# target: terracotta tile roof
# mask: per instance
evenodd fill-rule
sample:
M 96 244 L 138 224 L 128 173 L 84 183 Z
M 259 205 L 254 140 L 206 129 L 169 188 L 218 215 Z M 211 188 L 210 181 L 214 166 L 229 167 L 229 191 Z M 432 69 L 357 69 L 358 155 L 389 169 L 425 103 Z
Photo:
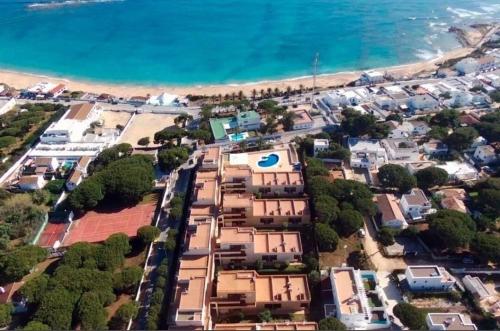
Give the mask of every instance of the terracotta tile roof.
M 94 104 L 86 103 L 81 103 L 83 104 L 78 104 L 71 106 L 69 111 L 65 118 L 65 119 L 78 120 L 85 120 L 94 108 L 95 106 Z

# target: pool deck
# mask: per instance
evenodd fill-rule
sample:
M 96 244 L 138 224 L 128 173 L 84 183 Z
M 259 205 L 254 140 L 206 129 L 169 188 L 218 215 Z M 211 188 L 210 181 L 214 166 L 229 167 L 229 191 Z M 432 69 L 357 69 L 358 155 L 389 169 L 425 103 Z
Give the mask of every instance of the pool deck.
M 248 165 L 256 173 L 267 172 L 271 171 L 290 172 L 295 171 L 294 166 L 298 161 L 298 159 L 295 150 L 293 150 L 287 146 L 282 147 L 271 150 L 246 153 L 231 154 L 227 162 L 232 165 Z M 278 155 L 279 159 L 278 163 L 274 166 L 264 167 L 259 166 L 257 162 L 262 161 L 262 157 L 269 156 L 267 155 L 274 154 Z

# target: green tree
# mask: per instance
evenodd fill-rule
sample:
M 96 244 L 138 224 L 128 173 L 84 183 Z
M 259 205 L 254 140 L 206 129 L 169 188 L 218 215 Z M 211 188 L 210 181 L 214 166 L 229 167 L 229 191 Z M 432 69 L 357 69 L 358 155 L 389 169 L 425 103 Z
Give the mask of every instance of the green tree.
M 81 325 L 81 330 L 101 330 L 106 327 L 107 317 L 107 313 L 102 304 L 99 297 L 96 293 L 90 292 L 85 292 L 81 297 L 77 305 L 77 317 Z
M 477 130 L 471 127 L 461 127 L 454 130 L 454 132 L 449 135 L 444 141 L 450 149 L 453 149 L 458 151 L 462 151 L 465 149 L 469 148 L 475 138 L 479 136 Z
M 385 227 L 382 227 L 378 233 L 377 240 L 384 246 L 389 246 L 394 244 L 395 243 L 393 230 L 389 228 Z
M 428 132 L 427 137 L 434 139 L 443 140 L 448 136 L 448 134 L 449 128 L 445 127 L 436 126 L 432 126 L 430 131 Z
M 295 124 L 295 119 L 296 119 L 298 115 L 294 112 L 289 111 L 284 114 L 281 120 L 281 124 L 282 124 L 285 131 L 292 131 Z
M 181 139 L 187 135 L 187 131 L 185 129 L 174 126 L 175 127 L 170 127 L 157 132 L 154 135 L 154 141 L 155 143 L 164 144 L 167 142 L 172 143 Z
M 117 255 L 121 255 L 124 256 L 131 252 L 131 248 L 128 236 L 124 233 L 116 233 L 111 235 L 105 240 L 104 245 L 112 249 Z
M 423 169 L 416 172 L 415 175 L 417 181 L 418 187 L 425 190 L 431 188 L 435 186 L 441 186 L 445 184 L 448 180 L 448 173 L 443 169 L 436 167 L 429 167 L 424 169 Z
M 471 248 L 478 253 L 479 256 L 495 263 L 500 263 L 500 237 L 494 234 L 481 233 L 477 233 L 475 237 L 471 243 Z
M 92 266 L 92 268 L 96 268 L 96 254 L 99 246 L 91 244 L 87 242 L 77 242 L 69 247 L 62 259 L 62 264 L 70 266 L 74 268 L 80 268 L 86 266 Z
M 53 194 L 58 194 L 62 193 L 63 189 L 64 189 L 65 181 L 64 179 L 57 179 L 49 181 L 45 187 L 43 188 Z
M 36 190 L 31 193 L 31 197 L 33 202 L 38 205 L 45 205 L 49 200 L 50 199 L 50 195 L 48 191 L 44 190 Z
M 412 188 L 416 186 L 416 181 L 415 177 L 411 175 L 407 169 L 402 166 L 394 164 L 387 164 L 382 166 L 379 170 L 378 174 L 378 178 L 380 182 L 383 187 L 395 187 L 399 189 L 399 191 L 403 193 L 408 191 Z
M 321 222 L 326 223 L 332 225 L 338 219 L 338 215 L 340 211 L 338 205 L 338 201 L 334 198 L 330 196 L 326 195 L 322 195 L 314 200 L 314 204 L 316 215 Z
M 447 127 L 454 128 L 459 126 L 459 114 L 456 110 L 452 109 L 445 109 L 433 116 L 431 119 L 431 124 L 434 125 L 441 127 Z
M 323 319 L 319 321 L 319 330 L 330 330 L 343 331 L 347 330 L 346 326 L 340 321 L 337 319 L 332 317 L 328 317 Z
M 321 251 L 333 251 L 336 249 L 339 239 L 337 233 L 329 225 L 321 223 L 315 223 L 315 234 L 318 246 Z
M 41 299 L 44 295 L 48 287 L 49 281 L 49 275 L 43 274 L 29 280 L 19 289 L 19 293 L 25 298 L 26 298 L 29 303 L 39 303 Z
M 29 245 L 26 245 L 6 253 L 0 257 L 0 279 L 6 282 L 18 281 L 30 272 L 33 267 L 47 258 L 47 251 L 41 247 Z
M 102 184 L 97 180 L 93 178 L 88 178 L 90 179 L 85 180 L 73 191 L 71 193 L 68 198 L 68 203 L 71 209 L 79 211 L 89 210 L 97 206 L 100 201 L 104 198 L 104 188 Z
M 137 144 L 141 146 L 146 146 L 150 144 L 150 139 L 147 135 L 146 137 L 143 137 L 138 140 Z
M 43 297 L 35 314 L 35 320 L 48 325 L 51 329 L 60 330 L 69 330 L 71 327 L 72 317 L 74 306 L 77 300 L 76 296 L 65 289 L 61 287 L 56 287 L 56 288 L 46 293 Z
M 113 286 L 116 291 L 120 292 L 133 293 L 135 290 L 141 279 L 143 272 L 142 267 L 134 266 L 124 268 L 121 272 L 113 274 Z
M 435 239 L 436 243 L 439 243 L 453 250 L 461 247 L 465 247 L 472 239 L 476 230 L 474 221 L 471 219 L 469 215 L 453 210 L 440 210 L 436 213 L 429 216 L 429 230 L 431 234 Z
M 350 151 L 339 144 L 335 143 L 331 143 L 328 150 L 319 152 L 317 155 L 318 158 L 325 158 L 341 160 L 347 161 L 350 157 Z
M 198 129 L 196 130 L 192 130 L 188 131 L 188 137 L 191 139 L 196 140 L 203 141 L 207 143 L 211 141 L 212 139 L 212 135 L 211 131 L 203 129 Z
M 354 210 L 342 210 L 339 214 L 338 219 L 335 224 L 335 228 L 337 229 L 337 232 L 343 236 L 347 237 L 362 228 L 364 223 L 362 215 L 358 211 Z
M 110 322 L 110 329 L 124 329 L 130 319 L 136 319 L 139 310 L 136 302 L 130 302 L 121 305 L 118 309 Z
M 161 232 L 160 229 L 155 226 L 149 225 L 148 225 L 140 227 L 137 231 L 137 235 L 141 240 L 144 244 L 148 244 L 152 242 L 159 236 Z
M 158 163 L 160 167 L 163 171 L 170 171 L 178 167 L 182 164 L 187 161 L 189 157 L 189 152 L 187 148 L 181 147 L 173 147 L 173 148 L 161 150 L 158 154 Z
M 120 159 L 131 155 L 133 149 L 131 145 L 126 143 L 122 143 L 109 148 L 103 150 L 89 166 L 87 171 L 91 174 L 100 170 L 104 168 L 109 164 Z
M 407 327 L 411 330 L 418 330 L 425 329 L 426 327 L 425 317 L 425 313 L 421 310 L 414 306 L 408 303 L 398 303 L 393 310 L 395 316 Z
M 1 328 L 8 326 L 11 322 L 12 320 L 12 316 L 13 308 L 11 304 L 0 304 L 0 328 Z
M 50 327 L 47 325 L 37 321 L 31 321 L 21 330 L 26 331 L 50 331 Z
M 271 311 L 268 309 L 263 309 L 258 315 L 260 321 L 263 322 L 270 322 L 274 319 L 273 318 Z
M 479 134 L 489 141 L 496 141 L 500 135 L 500 111 L 496 109 L 496 111 L 482 116 L 479 123 L 473 126 L 478 130 Z

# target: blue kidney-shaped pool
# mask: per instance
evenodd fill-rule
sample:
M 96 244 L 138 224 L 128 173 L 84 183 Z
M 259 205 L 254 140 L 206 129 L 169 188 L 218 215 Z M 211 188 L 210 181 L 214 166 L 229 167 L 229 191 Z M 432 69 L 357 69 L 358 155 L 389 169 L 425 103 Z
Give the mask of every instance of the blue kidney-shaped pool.
M 279 155 L 274 153 L 273 153 L 266 156 L 263 156 L 259 162 L 257 163 L 259 167 L 263 167 L 263 168 L 275 166 L 279 161 Z

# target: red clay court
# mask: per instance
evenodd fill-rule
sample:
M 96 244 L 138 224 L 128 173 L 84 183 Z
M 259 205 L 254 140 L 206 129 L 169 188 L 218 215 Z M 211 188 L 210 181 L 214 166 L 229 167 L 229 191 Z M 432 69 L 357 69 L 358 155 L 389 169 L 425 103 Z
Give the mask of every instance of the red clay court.
M 93 211 L 87 212 L 84 216 L 73 222 L 69 232 L 63 242 L 63 246 L 69 246 L 77 242 L 84 241 L 93 243 L 105 241 L 111 234 L 118 233 L 124 233 L 131 237 L 136 236 L 137 229 L 145 225 L 150 225 L 156 208 L 156 203 L 146 203 L 137 205 L 133 207 L 123 209 L 117 212 L 107 213 Z
M 57 241 L 62 242 L 66 231 L 70 225 L 70 223 L 48 223 L 45 228 L 40 237 L 37 243 L 40 246 L 46 248 L 52 248 Z

